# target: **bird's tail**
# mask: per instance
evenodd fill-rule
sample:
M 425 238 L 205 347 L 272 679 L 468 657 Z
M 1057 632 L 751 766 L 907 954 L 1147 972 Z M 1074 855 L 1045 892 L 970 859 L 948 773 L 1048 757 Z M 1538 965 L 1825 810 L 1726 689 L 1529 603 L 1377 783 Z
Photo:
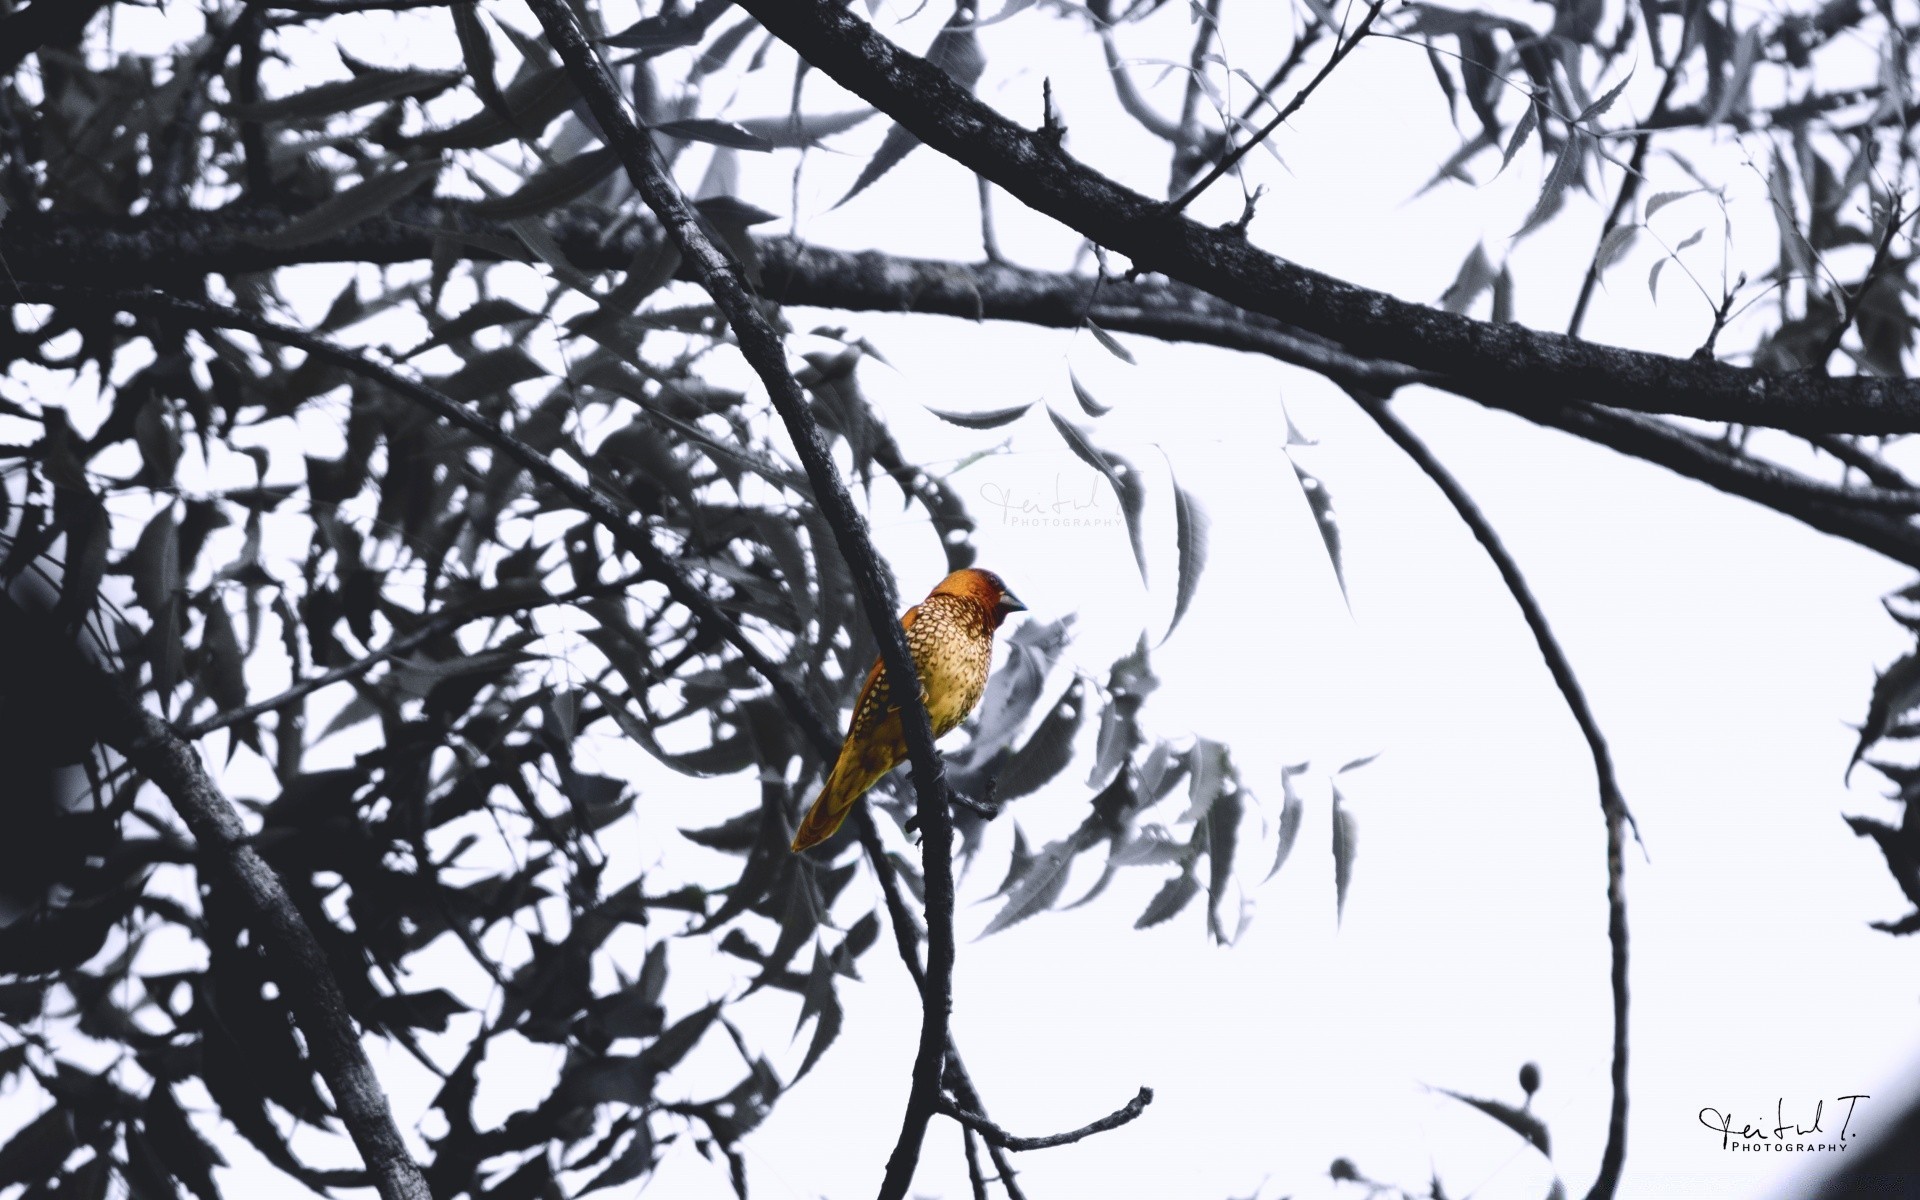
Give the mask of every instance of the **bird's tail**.
M 825 841 L 837 832 L 859 798 L 879 780 L 879 775 L 868 776 L 851 756 L 843 755 L 836 763 L 821 791 L 806 814 L 792 842 L 792 850 L 797 853 Z

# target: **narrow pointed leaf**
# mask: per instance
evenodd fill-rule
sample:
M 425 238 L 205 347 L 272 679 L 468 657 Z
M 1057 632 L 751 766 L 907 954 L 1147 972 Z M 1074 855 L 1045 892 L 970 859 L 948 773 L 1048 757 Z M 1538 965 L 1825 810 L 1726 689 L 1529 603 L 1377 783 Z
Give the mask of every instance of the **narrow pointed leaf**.
M 1196 592 L 1199 579 L 1206 566 L 1209 546 L 1209 517 L 1191 493 L 1179 486 L 1176 479 L 1174 486 L 1178 572 L 1174 613 L 1163 642 L 1169 637 L 1184 617 Z
M 1111 406 L 1099 403 L 1082 384 L 1074 373 L 1070 371 L 1070 382 L 1076 398 L 1088 416 L 1098 418 L 1112 411 Z
M 1352 813 L 1344 807 L 1339 789 L 1333 788 L 1333 824 L 1332 847 L 1335 869 L 1337 919 L 1343 917 L 1345 901 L 1351 880 L 1353 863 L 1357 852 L 1357 823 Z
M 655 132 L 682 139 L 712 144 L 734 149 L 766 152 L 775 148 L 772 140 L 736 122 L 707 118 L 691 118 L 663 123 L 653 126 Z
M 1120 343 L 1107 331 L 1089 318 L 1085 323 L 1087 328 L 1098 343 L 1116 357 L 1130 365 L 1136 365 L 1136 360 L 1133 354 Z
M 330 198 L 276 230 L 243 235 L 252 243 L 274 249 L 283 249 L 308 245 L 335 235 L 363 221 L 379 215 L 401 200 L 434 180 L 441 170 L 441 163 L 436 159 L 376 175 Z

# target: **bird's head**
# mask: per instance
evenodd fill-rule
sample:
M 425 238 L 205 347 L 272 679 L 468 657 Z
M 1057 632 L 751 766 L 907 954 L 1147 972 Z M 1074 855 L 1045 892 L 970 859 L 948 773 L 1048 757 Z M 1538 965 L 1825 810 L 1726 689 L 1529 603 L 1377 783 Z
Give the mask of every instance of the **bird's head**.
M 1007 616 L 1015 612 L 1026 611 L 1027 606 L 1012 593 L 998 575 L 990 571 L 977 568 L 967 568 L 950 573 L 928 596 L 949 595 L 964 597 L 974 602 L 987 615 L 990 629 L 997 629 Z

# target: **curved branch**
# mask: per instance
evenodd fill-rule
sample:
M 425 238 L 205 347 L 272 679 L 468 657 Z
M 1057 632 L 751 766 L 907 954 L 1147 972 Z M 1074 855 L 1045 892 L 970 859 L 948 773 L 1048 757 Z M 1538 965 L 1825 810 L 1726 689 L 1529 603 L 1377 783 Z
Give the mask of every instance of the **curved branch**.
M 1352 398 L 1440 489 L 1489 556 L 1521 610 L 1550 673 L 1587 742 L 1594 763 L 1602 812 L 1607 828 L 1607 886 L 1613 1018 L 1611 1077 L 1612 1091 L 1608 1135 L 1598 1175 L 1587 1200 L 1608 1200 L 1615 1193 L 1624 1161 L 1627 1126 L 1628 1002 L 1628 939 L 1623 882 L 1623 831 L 1632 821 L 1616 779 L 1608 745 L 1566 657 L 1516 563 L 1469 494 L 1408 427 L 1392 414 L 1383 398 L 1350 388 Z
M 1769 373 L 1725 364 L 1615 348 L 1511 324 L 1486 322 L 1412 303 L 1301 267 L 1254 247 L 1237 230 L 1205 227 L 1077 162 L 1047 136 L 1015 125 L 956 85 L 937 68 L 899 48 L 835 0 L 741 0 L 742 5 L 807 61 L 891 116 L 905 129 L 1036 209 L 1132 260 L 1137 269 L 1160 271 L 1245 308 L 1384 358 L 1448 376 L 1521 410 L 1541 405 L 1543 397 L 1568 397 L 1630 410 L 1804 430 L 1878 433 L 1920 430 L 1920 382 L 1860 376 L 1831 379 L 1813 372 Z
M 1140 1116 L 1153 1099 L 1152 1088 L 1142 1087 L 1134 1097 L 1118 1110 L 1079 1129 L 1060 1134 L 1029 1137 L 1012 1135 L 979 1114 L 969 1111 L 942 1096 L 938 1111 L 962 1123 L 967 1129 L 977 1132 L 990 1144 L 1015 1152 L 1049 1148 L 1070 1144 L 1129 1123 Z
M 614 80 L 589 43 L 564 0 L 528 0 L 633 185 L 732 326 L 742 354 L 762 380 L 801 457 L 818 504 L 831 525 L 874 634 L 898 704 L 917 797 L 922 844 L 927 930 L 926 983 L 922 990 L 923 1023 L 905 1118 L 880 1191 L 881 1200 L 899 1200 L 907 1193 L 938 1093 L 952 1004 L 954 881 L 952 867 L 953 830 L 942 761 L 934 746 L 930 721 L 917 686 L 918 676 L 898 615 L 900 607 L 892 573 L 874 551 L 863 516 L 853 504 L 799 385 L 787 367 L 784 343 L 741 277 L 737 264 L 708 237 L 697 214 L 662 165 L 651 135 L 637 127 Z

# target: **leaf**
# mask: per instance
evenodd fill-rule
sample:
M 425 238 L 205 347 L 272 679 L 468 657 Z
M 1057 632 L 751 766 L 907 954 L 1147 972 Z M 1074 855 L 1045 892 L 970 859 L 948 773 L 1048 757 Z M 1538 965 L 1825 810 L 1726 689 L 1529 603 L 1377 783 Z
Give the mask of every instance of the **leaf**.
M 1691 189 L 1658 193 L 1648 198 L 1644 208 L 1644 218 L 1649 221 L 1655 214 L 1668 205 L 1686 197 L 1704 192 L 1705 188 L 1696 187 Z
M 63 1106 L 56 1105 L 19 1129 L 5 1145 L 0 1147 L 0 1187 L 23 1183 L 38 1183 L 57 1173 L 62 1163 L 79 1145 L 72 1113 Z
M 683 1018 L 670 1027 L 638 1056 L 639 1064 L 657 1074 L 666 1072 L 676 1066 L 695 1046 L 710 1026 L 722 1007 L 721 1002 L 714 1002 Z
M 361 222 L 378 216 L 437 177 L 442 165 L 438 158 L 371 176 L 353 187 L 329 198 L 275 231 L 242 234 L 248 242 L 271 249 L 286 249 L 310 245 L 336 235 Z
M 787 1086 L 796 1083 L 809 1072 L 837 1037 L 843 1024 L 843 1013 L 833 985 L 833 957 L 817 942 L 812 967 L 802 995 L 802 1007 L 795 1029 L 796 1035 L 809 1017 L 817 1017 L 815 1033 L 800 1067 Z
M 1006 904 L 979 936 L 984 938 L 1048 909 L 1057 901 L 1065 887 L 1073 860 L 1085 847 L 1077 836 L 1048 843 L 1037 853 L 1013 890 Z
M 180 1107 L 169 1086 L 163 1082 L 155 1082 L 143 1106 L 144 1127 L 153 1150 L 168 1172 L 200 1200 L 221 1200 L 210 1168 L 229 1165 L 222 1154 L 200 1134 Z
M 1024 415 L 1036 402 L 1031 402 L 1021 405 L 978 413 L 958 413 L 930 408 L 925 410 L 944 421 L 969 429 L 985 430 L 1007 425 Z
M 1233 774 L 1226 746 L 1206 738 L 1197 738 L 1188 755 L 1190 765 L 1189 806 L 1180 818 L 1180 822 L 1204 820 L 1219 799 L 1229 791 Z
M 745 118 L 737 124 L 751 134 L 760 138 L 773 148 L 798 148 L 816 145 L 823 139 L 856 127 L 878 114 L 878 109 L 866 108 L 826 114 L 801 114 L 796 112 L 787 116 Z
M 1600 275 L 1604 276 L 1607 269 L 1623 256 L 1627 248 L 1640 231 L 1638 225 L 1624 223 L 1613 227 L 1602 240 L 1595 254 L 1595 265 Z
M 986 60 L 971 26 L 972 8 L 957 5 L 954 14 L 935 36 L 925 56 L 928 62 L 944 71 L 965 89 L 971 91 L 985 68 Z M 919 139 L 897 123 L 888 130 L 875 154 L 865 166 L 854 184 L 834 207 L 843 206 L 888 172 L 921 144 Z
M 1516 240 L 1528 234 L 1556 212 L 1566 188 L 1578 174 L 1591 136 L 1583 130 L 1576 129 L 1571 131 L 1544 184 L 1537 202 L 1523 224 L 1512 236 Z
M 766 152 L 776 148 L 772 141 L 736 122 L 707 118 L 691 118 L 662 123 L 652 126 L 654 132 L 672 137 L 742 150 Z
M 1480 1098 L 1442 1088 L 1437 1090 L 1488 1115 L 1518 1134 L 1547 1157 L 1551 1157 L 1548 1129 L 1541 1120 L 1530 1112 L 1497 1101 Z
M 1276 851 L 1273 865 L 1266 879 L 1270 879 L 1277 875 L 1286 862 L 1295 843 L 1304 814 L 1304 802 L 1292 789 L 1289 778 L 1276 839 Z
M 398 356 L 404 361 L 442 344 L 467 339 L 481 330 L 521 321 L 538 320 L 538 315 L 505 298 L 492 297 L 479 300 L 455 317 L 439 325 L 427 340 Z
M 509 113 L 503 116 L 489 108 L 451 127 L 427 132 L 413 141 L 414 145 L 424 150 L 481 149 L 509 139 L 535 137 L 579 98 L 563 66 L 556 65 L 539 70 L 508 87 L 503 94 Z M 502 29 L 512 31 L 510 24 Z
M 1083 681 L 1076 678 L 1058 702 L 1020 748 L 1013 753 L 994 781 L 994 797 L 997 802 L 1004 803 L 1032 793 L 1059 774 L 1072 758 L 1074 738 L 1083 720 L 1086 706 Z
M 1503 172 L 1524 145 L 1537 126 L 1539 103 L 1537 97 L 1530 97 L 1528 105 L 1516 125 L 1504 149 L 1500 167 L 1496 172 L 1496 177 Z
M 1148 575 L 1143 536 L 1144 496 L 1137 469 L 1117 456 L 1106 453 L 1093 446 L 1084 432 L 1061 417 L 1048 405 L 1048 416 L 1072 452 L 1085 463 L 1103 475 L 1112 487 L 1121 504 L 1136 562 L 1143 584 L 1147 582 Z
M 1478 297 L 1492 285 L 1496 274 L 1482 244 L 1476 243 L 1461 265 L 1454 280 L 1440 297 L 1440 305 L 1448 312 L 1464 314 Z
M 1632 70 L 1606 93 L 1586 107 L 1575 120 L 1575 124 L 1583 124 L 1607 112 L 1625 89 L 1632 77 Z
M 1239 792 L 1224 795 L 1214 803 L 1207 817 L 1209 870 L 1208 926 L 1216 942 L 1226 944 L 1234 940 L 1221 925 L 1219 911 L 1231 876 L 1240 825 L 1244 811 L 1244 798 Z
M 1093 397 L 1070 369 L 1070 382 L 1076 398 L 1088 416 L 1098 418 L 1112 411 L 1111 406 L 1101 404 Z
M 1340 534 L 1330 494 L 1321 480 L 1305 470 L 1288 456 L 1314 519 L 1343 595 L 1346 596 Z
M 1209 547 L 1209 517 L 1192 494 L 1179 485 L 1176 478 L 1174 482 L 1178 574 L 1174 612 L 1168 630 L 1161 640 L 1162 645 L 1178 626 L 1191 604 L 1200 577 L 1206 566 Z
M 1900 658 L 1876 678 L 1868 711 L 1860 731 L 1860 736 L 1848 765 L 1845 778 L 1858 763 L 1868 748 L 1883 737 L 1898 718 L 1920 704 L 1920 653 L 1910 653 Z
M 458 0 L 450 6 L 457 38 L 474 89 L 487 109 L 498 117 L 511 121 L 511 111 L 495 79 L 496 61 L 493 44 L 480 17 L 477 0 Z
M 1200 893 L 1201 885 L 1190 868 L 1170 880 L 1155 896 L 1135 923 L 1134 929 L 1145 929 L 1164 923 L 1185 908 Z
M 1352 873 L 1352 866 L 1357 850 L 1357 823 L 1352 813 L 1344 807 L 1338 787 L 1333 789 L 1333 824 L 1332 847 L 1335 869 L 1337 919 L 1342 916 Z
M 207 693 L 224 711 L 244 707 L 247 695 L 244 673 L 244 657 L 232 621 L 218 592 L 210 592 L 208 598 L 200 645 L 206 657 L 201 671 L 202 683 Z
M 238 120 L 253 122 L 299 121 L 312 122 L 368 105 L 411 97 L 427 97 L 445 90 L 459 81 L 460 72 L 369 70 L 350 79 L 327 83 L 286 96 L 234 107 L 230 110 Z
M 1089 318 L 1085 322 L 1086 327 L 1098 343 L 1116 357 L 1130 365 L 1137 365 L 1135 357 L 1106 330 Z
M 578 198 L 610 177 L 620 166 L 617 154 L 607 147 L 586 152 L 537 173 L 512 193 L 471 204 L 471 211 L 485 217 L 506 220 L 534 216 Z
M 1714 109 L 1706 124 L 1710 127 L 1721 123 L 1736 111 L 1745 112 L 1749 105 L 1749 88 L 1751 77 L 1762 48 L 1762 22 L 1756 22 L 1742 31 L 1734 49 L 1732 66 Z

